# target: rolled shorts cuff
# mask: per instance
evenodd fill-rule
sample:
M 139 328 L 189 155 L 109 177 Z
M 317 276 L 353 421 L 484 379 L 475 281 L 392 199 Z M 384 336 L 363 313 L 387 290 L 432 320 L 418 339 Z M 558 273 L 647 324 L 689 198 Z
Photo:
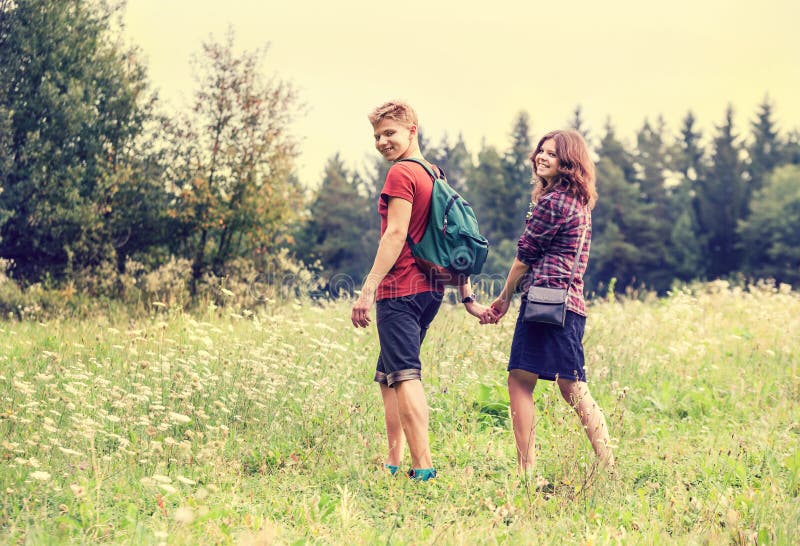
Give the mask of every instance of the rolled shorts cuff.
M 375 371 L 374 381 L 380 384 L 387 385 L 388 385 L 387 376 L 388 375 L 383 372 L 379 371 Z
M 418 369 L 411 368 L 389 373 L 386 377 L 387 379 L 387 384 L 389 387 L 393 387 L 395 383 L 411 380 L 421 380 L 421 371 Z

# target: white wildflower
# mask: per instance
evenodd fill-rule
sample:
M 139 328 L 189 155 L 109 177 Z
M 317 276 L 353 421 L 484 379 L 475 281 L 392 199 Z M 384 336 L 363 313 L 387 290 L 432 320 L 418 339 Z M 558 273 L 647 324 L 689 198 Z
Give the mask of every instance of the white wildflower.
M 177 522 L 183 524 L 187 525 L 191 524 L 194 520 L 195 516 L 193 510 L 189 507 L 179 507 L 175 512 L 174 517 Z
M 177 492 L 177 489 L 173 486 L 169 484 L 159 484 L 159 487 L 168 494 L 173 494 Z
M 174 422 L 180 424 L 184 424 L 188 423 L 192 420 L 189 416 L 175 412 L 169 412 L 169 419 Z

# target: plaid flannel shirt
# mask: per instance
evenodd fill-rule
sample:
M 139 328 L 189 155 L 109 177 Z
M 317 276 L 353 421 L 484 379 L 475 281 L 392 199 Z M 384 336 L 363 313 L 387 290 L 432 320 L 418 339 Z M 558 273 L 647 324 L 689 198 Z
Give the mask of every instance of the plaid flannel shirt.
M 526 221 L 526 227 L 517 244 L 517 258 L 532 269 L 522 281 L 520 286 L 524 294 L 531 285 L 566 289 L 582 232 L 586 225 L 586 236 L 579 257 L 579 263 L 574 274 L 567 302 L 567 309 L 586 317 L 586 308 L 583 293 L 583 275 L 587 267 L 592 233 L 590 208 L 581 203 L 578 198 L 562 190 L 556 190 L 540 197 L 538 203 L 533 207 Z

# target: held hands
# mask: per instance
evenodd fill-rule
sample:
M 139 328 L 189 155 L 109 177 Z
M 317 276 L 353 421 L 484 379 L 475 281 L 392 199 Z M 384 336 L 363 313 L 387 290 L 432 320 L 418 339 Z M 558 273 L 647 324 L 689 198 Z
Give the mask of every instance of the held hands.
M 510 306 L 510 300 L 503 299 L 502 295 L 493 301 L 491 306 L 487 307 L 473 301 L 465 304 L 465 307 L 468 313 L 478 318 L 481 325 L 488 324 L 497 324 L 506 314 Z
M 478 318 L 481 325 L 488 324 L 492 324 L 497 322 L 495 315 L 490 307 L 484 306 L 473 301 L 465 304 L 465 307 L 468 313 Z
M 488 307 L 480 304 L 474 301 L 464 304 L 468 313 L 478 319 L 481 325 L 490 324 L 496 324 L 507 312 L 511 303 L 499 297 Z M 354 326 L 366 328 L 370 325 L 371 321 L 369 314 L 371 308 L 375 301 L 375 292 L 365 288 L 362 291 L 358 299 L 352 307 L 351 316 L 351 320 Z

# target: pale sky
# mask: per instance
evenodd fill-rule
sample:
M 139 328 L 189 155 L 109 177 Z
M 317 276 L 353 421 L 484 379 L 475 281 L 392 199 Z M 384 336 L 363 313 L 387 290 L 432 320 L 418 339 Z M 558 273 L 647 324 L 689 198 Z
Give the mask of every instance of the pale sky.
M 446 132 L 452 140 L 461 132 L 471 152 L 477 153 L 482 141 L 505 150 L 515 115 L 524 109 L 531 117 L 533 137 L 566 125 L 579 103 L 590 131 L 598 137 L 609 115 L 620 137 L 630 142 L 646 117 L 652 121 L 661 113 L 674 133 L 688 110 L 693 110 L 706 137 L 722 120 L 727 103 L 734 104 L 739 133 L 745 133 L 760 101 L 769 94 L 780 130 L 800 127 L 800 0 L 674 0 L 666 3 L 641 0 L 562 0 L 558 2 L 535 0 L 438 0 L 395 2 L 355 0 L 310 1 L 306 0 L 128 0 L 125 22 L 129 41 L 141 48 L 151 83 L 168 106 L 188 108 L 194 89 L 190 59 L 210 35 L 222 42 L 229 27 L 234 29 L 237 48 L 251 50 L 269 43 L 264 73 L 293 83 L 307 111 L 293 123 L 292 132 L 302 141 L 298 169 L 302 181 L 315 187 L 321 180 L 325 161 L 338 151 L 349 167 L 361 169 L 375 152 L 366 113 L 387 99 L 407 99 L 419 113 L 421 129 L 436 143 Z

